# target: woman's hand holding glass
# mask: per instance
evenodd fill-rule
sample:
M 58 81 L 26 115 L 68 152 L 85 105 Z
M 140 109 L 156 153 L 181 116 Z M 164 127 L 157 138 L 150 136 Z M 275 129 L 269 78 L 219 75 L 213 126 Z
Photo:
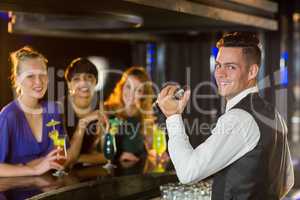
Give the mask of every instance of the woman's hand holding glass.
M 49 152 L 46 156 L 32 161 L 25 164 L 33 170 L 33 174 L 36 175 L 41 175 L 52 169 L 59 170 L 63 170 L 64 168 L 64 166 L 56 162 L 57 159 L 66 159 L 66 157 L 64 156 L 58 155 L 61 150 L 62 149 L 53 149 L 53 150 Z
M 54 141 L 54 148 L 58 150 L 56 153 L 56 159 L 54 161 L 59 165 L 64 166 L 65 163 L 67 158 L 66 140 L 66 135 L 59 135 L 57 139 L 55 140 Z M 68 174 L 62 169 L 60 169 L 53 173 L 54 176 L 62 176 Z

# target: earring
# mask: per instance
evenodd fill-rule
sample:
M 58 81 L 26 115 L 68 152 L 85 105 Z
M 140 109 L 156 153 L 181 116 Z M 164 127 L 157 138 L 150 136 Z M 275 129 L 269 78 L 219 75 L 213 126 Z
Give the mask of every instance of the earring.
M 69 93 L 70 95 L 74 95 L 75 94 L 75 90 L 73 89 L 69 89 Z

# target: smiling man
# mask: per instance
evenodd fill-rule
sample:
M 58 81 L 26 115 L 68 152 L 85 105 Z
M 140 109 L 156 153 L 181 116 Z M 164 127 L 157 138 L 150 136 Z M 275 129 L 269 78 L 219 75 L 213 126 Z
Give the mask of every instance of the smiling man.
M 159 95 L 158 102 L 161 109 L 167 118 L 166 122 L 169 135 L 169 152 L 177 173 L 179 180 L 184 183 L 197 182 L 213 174 L 212 200 L 279 200 L 290 190 L 294 182 L 294 174 L 287 139 L 287 128 L 284 121 L 275 108 L 260 97 L 258 93 L 257 80 L 261 57 L 261 52 L 258 46 L 259 41 L 254 34 L 236 32 L 224 36 L 216 43 L 219 49 L 215 69 L 215 76 L 218 87 L 219 94 L 226 98 L 226 111 L 218 120 L 216 126 L 207 140 L 194 149 L 190 144 L 186 134 L 181 115 L 189 99 L 190 91 L 186 91 L 182 99 L 176 100 L 172 97 L 177 86 L 169 86 L 163 89 Z

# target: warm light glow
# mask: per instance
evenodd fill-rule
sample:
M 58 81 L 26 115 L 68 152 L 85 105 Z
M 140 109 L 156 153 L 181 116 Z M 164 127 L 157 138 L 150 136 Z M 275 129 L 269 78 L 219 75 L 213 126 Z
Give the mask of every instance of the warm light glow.
M 9 18 L 8 27 L 8 33 L 12 33 L 13 31 L 13 25 L 15 24 L 16 20 L 15 14 L 14 16 L 13 14 L 10 10 L 8 13 Z
M 293 16 L 293 21 L 296 22 L 300 22 L 300 13 L 294 13 Z
M 107 75 L 109 69 L 108 68 L 108 62 L 105 58 L 96 56 L 90 56 L 92 57 L 88 57 L 89 61 L 93 63 L 96 67 L 98 71 L 98 82 L 96 86 L 95 85 L 95 90 L 98 91 L 102 90 L 104 86 L 106 81 Z

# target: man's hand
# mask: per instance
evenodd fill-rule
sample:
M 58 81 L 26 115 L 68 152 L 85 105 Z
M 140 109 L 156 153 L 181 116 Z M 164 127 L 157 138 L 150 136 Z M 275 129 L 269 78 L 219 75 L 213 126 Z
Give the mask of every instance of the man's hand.
M 169 85 L 162 89 L 162 90 L 158 96 L 158 100 L 157 98 L 158 104 L 159 106 L 165 116 L 168 117 L 175 114 L 182 114 L 182 113 L 186 106 L 188 102 L 190 95 L 190 91 L 189 89 L 185 91 L 184 95 L 181 99 L 177 100 L 173 97 L 175 92 L 178 88 L 178 86 L 173 85 Z

